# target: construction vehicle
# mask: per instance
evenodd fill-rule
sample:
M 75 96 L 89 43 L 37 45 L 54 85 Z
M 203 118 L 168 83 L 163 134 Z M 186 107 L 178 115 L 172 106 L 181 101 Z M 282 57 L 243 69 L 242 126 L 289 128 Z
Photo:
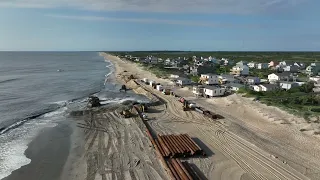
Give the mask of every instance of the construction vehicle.
M 124 110 L 120 112 L 120 115 L 125 118 L 129 118 L 133 115 L 132 114 L 129 110 Z
M 163 89 L 162 93 L 165 95 L 168 95 L 172 93 L 170 90 L 171 89 Z
M 120 93 L 121 91 L 125 91 L 126 93 L 127 89 L 126 85 L 121 85 L 123 86 L 119 89 Z
M 172 90 L 170 93 L 170 95 L 175 96 L 175 94 Z
M 147 112 L 148 110 L 148 108 L 146 104 L 142 104 L 140 105 L 141 109 L 142 112 Z
M 194 110 L 196 108 L 196 104 L 194 103 L 192 103 L 186 100 L 183 100 L 182 104 L 183 102 L 183 111 L 192 110 Z

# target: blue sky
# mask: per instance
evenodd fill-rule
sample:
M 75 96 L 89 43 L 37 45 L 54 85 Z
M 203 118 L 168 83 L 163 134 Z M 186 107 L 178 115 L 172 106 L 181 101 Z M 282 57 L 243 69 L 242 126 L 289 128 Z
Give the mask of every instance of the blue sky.
M 1 0 L 0 5 L 0 50 L 60 51 L 105 50 L 191 50 L 222 51 L 226 50 L 237 51 L 257 51 L 261 50 L 268 51 L 316 51 L 320 50 L 320 25 L 319 21 L 320 11 L 316 8 L 320 7 L 320 1 L 312 0 L 177 0 L 159 0 L 155 1 L 147 0 L 52 0 L 48 1 L 40 0 Z

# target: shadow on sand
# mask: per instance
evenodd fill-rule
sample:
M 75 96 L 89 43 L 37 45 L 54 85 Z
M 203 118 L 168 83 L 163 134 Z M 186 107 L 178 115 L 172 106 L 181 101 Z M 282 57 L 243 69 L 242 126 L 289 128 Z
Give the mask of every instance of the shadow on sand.
M 193 141 L 206 153 L 206 156 L 199 156 L 199 158 L 204 158 L 213 156 L 215 154 L 212 150 L 211 152 L 211 149 L 204 144 L 200 139 L 196 138 L 192 138 Z

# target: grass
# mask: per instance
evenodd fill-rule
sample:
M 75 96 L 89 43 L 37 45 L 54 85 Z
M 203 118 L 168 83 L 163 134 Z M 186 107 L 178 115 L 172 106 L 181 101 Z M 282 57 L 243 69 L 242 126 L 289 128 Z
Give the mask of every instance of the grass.
M 159 78 L 168 78 L 170 74 L 172 74 L 176 72 L 177 70 L 172 69 L 168 69 L 164 68 L 164 66 L 155 65 L 151 65 L 139 64 L 139 66 L 143 68 L 143 69 L 151 72 L 157 76 Z
M 316 117 L 320 116 L 320 107 L 319 109 L 320 102 L 319 97 L 315 96 L 314 96 L 309 92 L 302 92 L 303 89 L 301 87 L 300 89 L 296 88 L 296 90 L 288 91 L 261 92 L 255 92 L 251 90 L 246 89 L 242 89 L 238 92 L 241 93 L 245 93 L 244 97 L 253 97 L 260 101 L 260 102 L 265 104 L 269 106 L 274 106 L 286 111 L 292 114 L 302 117 L 308 121 L 310 121 L 310 117 Z

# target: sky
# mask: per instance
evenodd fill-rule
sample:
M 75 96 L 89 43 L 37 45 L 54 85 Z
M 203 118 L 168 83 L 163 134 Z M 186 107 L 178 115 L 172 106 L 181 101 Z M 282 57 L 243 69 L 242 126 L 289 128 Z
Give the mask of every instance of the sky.
M 320 51 L 320 12 L 318 8 L 320 4 L 320 0 L 49 0 L 0 0 L 0 51 L 102 51 L 161 50 L 186 50 L 209 51 Z

